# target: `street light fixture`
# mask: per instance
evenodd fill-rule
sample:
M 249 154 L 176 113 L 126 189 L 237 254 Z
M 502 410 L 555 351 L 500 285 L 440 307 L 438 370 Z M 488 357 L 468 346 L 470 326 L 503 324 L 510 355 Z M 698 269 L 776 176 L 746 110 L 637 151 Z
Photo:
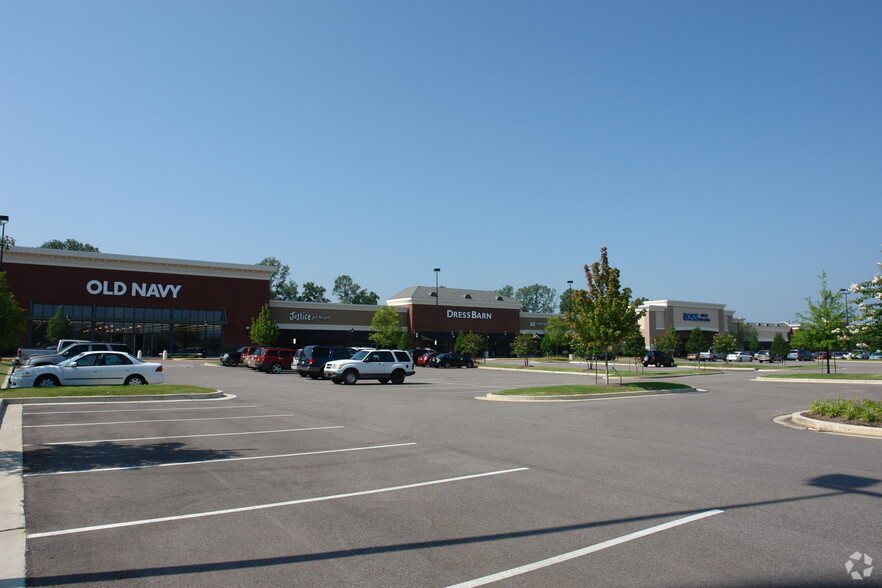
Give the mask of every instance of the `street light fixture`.
M 438 348 L 439 316 L 439 286 L 438 281 L 441 268 L 434 268 L 433 270 L 435 273 L 436 282 L 435 295 L 436 300 L 435 309 L 435 328 L 435 338 L 434 340 L 435 348 L 436 352 Z

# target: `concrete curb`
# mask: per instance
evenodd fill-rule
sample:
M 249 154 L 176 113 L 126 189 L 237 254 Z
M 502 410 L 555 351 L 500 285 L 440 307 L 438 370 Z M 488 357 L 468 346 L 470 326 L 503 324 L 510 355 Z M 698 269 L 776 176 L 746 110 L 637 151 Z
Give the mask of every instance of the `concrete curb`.
M 882 380 L 868 380 L 848 379 L 792 378 L 774 378 L 761 376 L 754 379 L 754 381 L 767 382 L 809 383 L 840 384 L 877 385 L 882 385 Z
M 10 406 L 0 399 L 0 451 L 5 457 L 3 466 L 0 470 L 0 555 L 0 588 L 22 587 L 26 586 L 26 532 L 23 503 L 24 499 L 22 471 L 22 449 L 21 428 L 22 408 Z
M 53 397 L 16 398 L 4 399 L 5 403 L 14 404 L 72 403 L 103 403 L 169 400 L 176 401 L 201 400 L 223 398 L 227 396 L 223 391 L 219 390 L 209 393 L 179 394 L 128 396 L 75 396 Z
M 549 396 L 518 396 L 500 395 L 489 392 L 486 396 L 476 397 L 476 399 L 492 401 L 513 402 L 572 401 L 581 401 L 597 399 L 622 398 L 672 394 L 678 394 L 703 393 L 705 390 L 694 388 L 688 388 L 684 389 L 656 390 L 647 391 L 618 392 L 594 394 Z
M 790 415 L 791 421 L 796 424 L 806 428 L 823 432 L 868 436 L 871 437 L 882 438 L 882 428 L 848 424 L 814 419 L 803 415 L 800 411 Z

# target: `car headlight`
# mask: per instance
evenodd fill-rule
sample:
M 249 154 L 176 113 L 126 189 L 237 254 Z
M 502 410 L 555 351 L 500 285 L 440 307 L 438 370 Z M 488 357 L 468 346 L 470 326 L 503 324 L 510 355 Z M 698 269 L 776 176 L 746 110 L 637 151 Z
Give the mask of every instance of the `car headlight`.
M 28 370 L 21 370 L 13 373 L 12 377 L 24 378 L 28 378 L 32 376 L 32 373 Z

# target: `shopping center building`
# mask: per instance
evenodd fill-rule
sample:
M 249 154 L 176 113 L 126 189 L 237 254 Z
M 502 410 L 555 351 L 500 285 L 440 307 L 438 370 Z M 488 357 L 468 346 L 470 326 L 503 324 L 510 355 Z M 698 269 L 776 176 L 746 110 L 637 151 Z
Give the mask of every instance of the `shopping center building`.
M 28 330 L 21 344 L 32 345 L 44 342 L 47 323 L 60 307 L 72 325 L 69 337 L 125 343 L 146 355 L 203 351 L 214 354 L 249 343 L 250 323 L 266 305 L 280 330 L 278 345 L 298 348 L 311 344 L 368 346 L 372 319 L 379 306 L 268 300 L 273 267 L 22 247 L 13 247 L 4 253 L 3 266 L 11 290 L 28 315 Z M 413 285 L 385 301 L 398 311 L 401 329 L 409 333 L 413 346 L 450 350 L 458 332 L 480 333 L 486 340 L 485 349 L 490 356 L 508 355 L 510 343 L 522 332 L 541 336 L 551 314 L 521 313 L 519 301 L 489 291 Z M 641 327 L 648 346 L 672 324 L 684 341 L 697 325 L 709 339 L 717 332 L 733 331 L 741 322 L 725 305 L 664 300 L 646 301 Z M 768 347 L 777 331 L 789 338 L 790 326 L 785 323 L 749 323 L 756 327 L 762 347 Z

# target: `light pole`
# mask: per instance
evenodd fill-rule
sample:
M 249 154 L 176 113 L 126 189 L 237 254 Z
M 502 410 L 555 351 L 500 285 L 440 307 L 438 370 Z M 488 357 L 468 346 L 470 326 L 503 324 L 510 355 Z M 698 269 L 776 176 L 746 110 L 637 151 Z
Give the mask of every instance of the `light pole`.
M 0 236 L 0 271 L 3 271 L 3 253 L 6 247 L 5 234 L 5 224 L 9 221 L 9 217 L 5 215 L 0 215 L 0 227 L 2 227 L 2 236 Z
M 848 300 L 848 296 L 849 290 L 844 288 L 840 288 L 839 292 L 844 294 L 845 298 L 845 318 L 846 322 L 845 337 L 846 348 L 848 351 L 849 345 L 849 325 L 850 321 L 849 319 Z
M 436 300 L 435 309 L 435 335 L 434 342 L 436 352 L 438 349 L 438 343 L 439 321 L 439 285 L 438 286 L 439 274 L 442 268 L 434 268 L 433 270 L 435 273 L 436 283 L 435 296 Z
M 568 306 L 567 311 L 571 310 L 572 308 L 572 288 L 573 280 L 567 280 L 569 297 L 568 298 Z M 560 310 L 563 312 L 563 309 Z

